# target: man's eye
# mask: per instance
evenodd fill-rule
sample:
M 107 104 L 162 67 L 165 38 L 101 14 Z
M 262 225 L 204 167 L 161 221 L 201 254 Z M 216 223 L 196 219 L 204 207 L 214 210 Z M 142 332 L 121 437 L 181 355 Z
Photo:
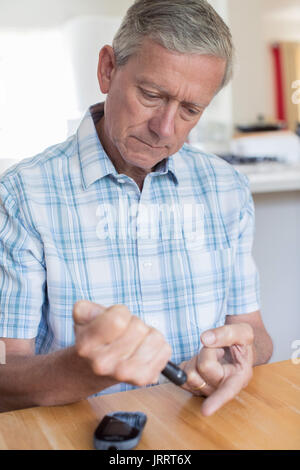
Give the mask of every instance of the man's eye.
M 145 95 L 143 96 L 149 99 L 158 99 L 159 97 L 159 95 L 155 94 L 152 93 L 144 90 L 141 90 L 143 95 Z
M 186 111 L 189 115 L 194 116 L 198 115 L 200 112 L 200 111 L 193 108 L 185 108 Z

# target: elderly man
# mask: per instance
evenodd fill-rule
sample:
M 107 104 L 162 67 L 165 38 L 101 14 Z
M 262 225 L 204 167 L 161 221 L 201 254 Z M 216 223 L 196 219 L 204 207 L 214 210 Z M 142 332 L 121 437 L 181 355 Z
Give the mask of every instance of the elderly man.
M 189 133 L 218 91 L 231 79 L 233 51 L 230 32 L 222 20 L 205 0 L 137 0 L 129 10 L 111 46 L 103 46 L 99 55 L 98 78 L 101 91 L 107 95 L 105 103 L 91 106 L 74 136 L 9 170 L 1 179 L 0 235 L 1 246 L 0 336 L 6 345 L 6 365 L 1 367 L 0 382 L 1 409 L 70 403 L 96 393 L 110 393 L 159 382 L 160 373 L 170 358 L 187 372 L 188 379 L 184 387 L 197 395 L 205 395 L 201 411 L 209 416 L 238 393 L 250 381 L 253 366 L 268 361 L 272 352 L 272 342 L 264 327 L 259 309 L 258 276 L 251 254 L 254 220 L 253 203 L 246 178 L 216 156 L 199 152 L 186 144 Z

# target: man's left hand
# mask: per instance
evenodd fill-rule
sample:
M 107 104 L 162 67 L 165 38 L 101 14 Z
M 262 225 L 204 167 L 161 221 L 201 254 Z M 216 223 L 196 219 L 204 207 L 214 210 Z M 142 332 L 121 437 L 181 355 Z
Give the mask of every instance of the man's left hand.
M 203 347 L 198 355 L 194 357 L 190 360 L 181 364 L 181 368 L 187 373 L 188 378 L 183 388 L 190 391 L 195 395 L 203 395 L 207 397 L 202 404 L 202 411 L 203 415 L 207 416 L 211 415 L 226 403 L 234 398 L 242 389 L 248 385 L 253 373 L 253 347 L 254 335 L 252 327 L 246 323 L 235 323 L 237 324 L 227 325 L 204 332 L 201 336 Z

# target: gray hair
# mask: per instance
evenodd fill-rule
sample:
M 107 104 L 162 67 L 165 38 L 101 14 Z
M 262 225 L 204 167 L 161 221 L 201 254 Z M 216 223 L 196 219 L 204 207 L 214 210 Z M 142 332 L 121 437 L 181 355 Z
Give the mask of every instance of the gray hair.
M 181 53 L 204 54 L 215 56 L 226 60 L 226 68 L 221 88 L 231 80 L 233 72 L 234 50 L 231 33 L 228 27 L 209 3 L 204 0 L 135 0 L 134 4 L 129 8 L 118 31 L 114 37 L 113 44 L 117 66 L 124 65 L 132 55 L 136 53 L 145 37 L 150 38 L 169 50 Z

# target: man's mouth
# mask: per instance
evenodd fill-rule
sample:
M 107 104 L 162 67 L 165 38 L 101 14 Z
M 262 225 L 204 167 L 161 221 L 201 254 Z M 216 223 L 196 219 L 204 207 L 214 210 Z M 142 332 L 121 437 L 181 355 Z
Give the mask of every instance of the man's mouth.
M 147 146 L 153 149 L 162 149 L 166 147 L 164 146 L 156 146 L 152 145 L 149 143 L 135 136 L 131 136 L 135 139 Z

